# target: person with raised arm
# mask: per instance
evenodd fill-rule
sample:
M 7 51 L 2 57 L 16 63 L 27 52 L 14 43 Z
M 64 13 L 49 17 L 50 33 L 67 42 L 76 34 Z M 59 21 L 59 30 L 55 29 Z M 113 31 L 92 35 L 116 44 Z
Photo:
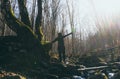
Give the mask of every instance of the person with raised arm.
M 66 59 L 65 52 L 65 47 L 64 42 L 64 38 L 72 34 L 72 32 L 68 34 L 63 36 L 62 33 L 58 33 L 58 37 L 54 40 L 51 42 L 53 43 L 57 41 L 58 41 L 58 49 L 59 57 L 59 61 L 62 62 L 62 60 L 65 64 L 65 57 Z

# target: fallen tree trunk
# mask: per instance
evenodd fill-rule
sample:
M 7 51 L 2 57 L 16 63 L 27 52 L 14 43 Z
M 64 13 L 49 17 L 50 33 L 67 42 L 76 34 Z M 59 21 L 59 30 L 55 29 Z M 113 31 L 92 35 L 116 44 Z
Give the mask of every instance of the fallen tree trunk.
M 48 53 L 44 47 L 44 45 L 40 42 L 42 41 L 38 39 L 37 35 L 35 35 L 29 25 L 24 24 L 24 22 L 22 22 L 17 19 L 16 18 L 13 13 L 11 9 L 10 3 L 9 0 L 2 0 L 1 6 L 2 8 L 2 13 L 4 17 L 4 18 L 6 21 L 6 23 L 10 29 L 12 29 L 15 33 L 16 31 L 17 36 L 12 36 L 0 37 L 0 60 L 2 63 L 0 65 L 3 67 L 11 69 L 18 70 L 23 69 L 21 70 L 27 69 L 31 69 L 36 67 L 37 66 L 41 67 L 41 71 L 45 70 L 45 68 L 49 66 L 49 57 Z

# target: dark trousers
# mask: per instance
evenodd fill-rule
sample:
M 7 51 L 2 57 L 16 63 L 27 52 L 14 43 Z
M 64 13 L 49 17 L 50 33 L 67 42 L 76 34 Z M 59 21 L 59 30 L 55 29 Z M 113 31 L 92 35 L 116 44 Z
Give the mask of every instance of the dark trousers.
M 65 52 L 66 51 L 59 51 L 59 59 L 61 63 L 62 61 L 65 62 L 65 57 L 66 59 Z

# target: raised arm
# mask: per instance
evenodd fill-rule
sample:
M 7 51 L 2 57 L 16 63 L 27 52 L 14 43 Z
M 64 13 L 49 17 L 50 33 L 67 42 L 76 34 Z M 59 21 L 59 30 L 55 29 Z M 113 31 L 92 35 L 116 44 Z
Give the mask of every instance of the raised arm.
M 58 37 L 56 38 L 52 41 L 50 42 L 53 43 L 55 42 L 58 41 L 59 38 Z M 62 38 L 64 38 L 72 34 L 72 32 L 66 35 L 62 36 Z
M 58 37 L 56 38 L 52 41 L 50 42 L 52 43 L 56 43 L 54 42 L 58 41 Z
M 72 33 L 72 32 L 68 34 L 63 36 L 63 38 L 64 38 L 74 33 Z

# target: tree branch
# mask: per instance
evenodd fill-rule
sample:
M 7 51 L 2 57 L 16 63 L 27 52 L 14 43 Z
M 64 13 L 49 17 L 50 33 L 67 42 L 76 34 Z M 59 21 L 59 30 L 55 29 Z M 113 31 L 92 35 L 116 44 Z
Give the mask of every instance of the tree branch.
M 43 35 L 41 28 L 42 18 L 42 0 L 37 0 L 38 5 L 37 3 L 38 8 L 38 12 L 35 24 L 35 28 L 36 32 L 35 32 L 38 37 L 38 38 L 41 42 Z
M 32 28 L 31 25 L 28 13 L 27 9 L 24 3 L 26 1 L 24 0 L 18 0 L 20 13 L 21 17 L 21 21 L 25 24 L 29 26 L 31 28 Z
M 15 31 L 17 34 L 18 26 L 16 26 L 16 28 L 15 28 L 12 25 L 13 24 L 13 21 L 12 20 L 16 21 L 14 25 L 18 25 L 17 20 L 13 14 L 11 9 L 10 2 L 8 0 L 2 0 L 1 7 L 2 8 L 1 11 L 6 21 L 7 25 L 9 25 L 9 26 L 12 30 Z M 11 19 L 13 19 L 11 20 Z
M 6 22 L 10 29 L 11 29 L 15 32 L 18 33 L 16 34 L 22 37 L 27 37 L 25 38 L 30 37 L 32 37 L 30 36 L 34 37 L 36 36 L 32 33 L 34 32 L 28 27 L 30 26 L 28 26 L 22 22 L 17 19 L 16 18 L 13 13 L 11 9 L 10 3 L 9 0 L 2 0 L 2 6 L 1 4 L 2 9 L 2 13 L 5 18 Z M 23 34 L 22 35 L 22 33 L 23 33 Z

